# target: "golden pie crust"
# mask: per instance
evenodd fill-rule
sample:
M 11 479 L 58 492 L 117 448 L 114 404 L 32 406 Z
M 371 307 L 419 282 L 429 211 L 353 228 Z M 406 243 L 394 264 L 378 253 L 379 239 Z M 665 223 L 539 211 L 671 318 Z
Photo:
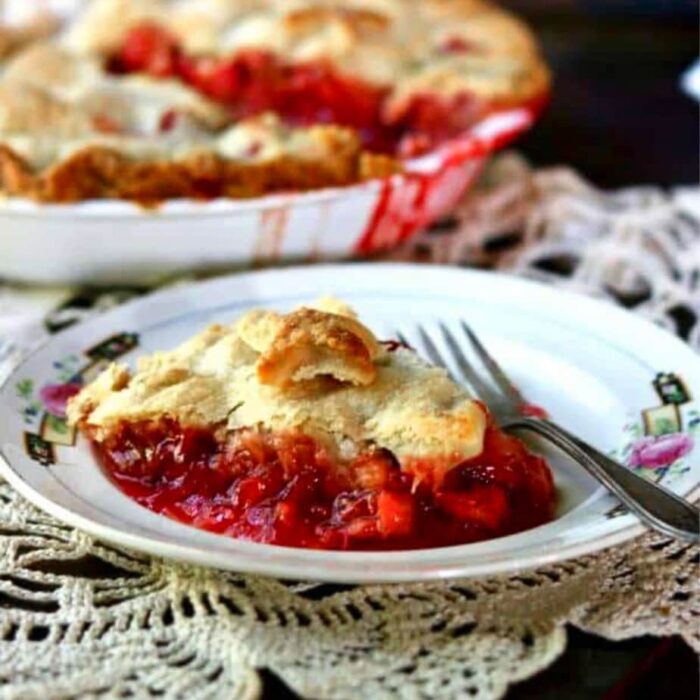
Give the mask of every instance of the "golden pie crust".
M 145 76 L 103 77 L 98 59 L 79 56 L 54 44 L 37 42 L 8 62 L 0 84 L 0 188 L 6 195 L 26 197 L 43 203 L 69 203 L 90 199 L 117 198 L 152 204 L 174 198 L 248 198 L 281 191 L 299 191 L 346 185 L 399 172 L 400 166 L 396 159 L 364 150 L 354 130 L 332 125 L 295 128 L 284 125 L 276 115 L 267 113 L 227 126 L 230 121 L 224 109 L 176 80 L 156 80 Z M 162 115 L 172 115 L 174 127 L 166 133 L 159 132 Z
M 90 54 L 116 51 L 131 28 L 145 21 L 155 22 L 171 31 L 189 52 L 228 55 L 245 48 L 267 49 L 291 63 L 319 60 L 331 62 L 339 71 L 375 84 L 391 86 L 394 92 L 387 109 L 397 112 L 409 93 L 426 91 L 445 94 L 461 89 L 495 101 L 518 102 L 545 91 L 549 83 L 549 72 L 530 29 L 515 16 L 485 0 L 233 0 L 192 0 L 176 3 L 166 0 L 95 0 L 74 23 L 67 37 L 67 45 L 79 52 Z M 457 40 L 470 50 L 456 53 L 444 49 Z
M 483 407 L 451 380 L 443 369 L 428 365 L 407 348 L 387 350 L 348 308 L 333 300 L 321 300 L 315 308 L 304 307 L 283 315 L 269 311 L 252 311 L 230 325 L 212 325 L 177 348 L 141 358 L 133 374 L 124 365 L 113 364 L 68 403 L 69 422 L 82 428 L 94 439 L 102 441 L 125 422 L 156 421 L 169 417 L 184 426 L 207 427 L 214 431 L 229 431 L 243 428 L 274 431 L 299 431 L 312 437 L 335 455 L 347 460 L 369 448 L 390 449 L 404 469 L 411 469 L 418 459 L 444 471 L 482 453 L 487 419 Z
M 363 151 L 355 134 L 351 130 L 331 126 L 315 128 L 309 135 L 323 143 L 323 148 L 316 158 L 303 158 L 285 154 L 268 161 L 250 163 L 227 159 L 213 152 L 196 152 L 178 159 L 135 159 L 119 150 L 120 143 L 114 146 L 86 145 L 52 165 L 38 171 L 23 157 L 10 147 L 0 144 L 0 188 L 8 195 L 26 197 L 45 203 L 69 203 L 92 199 L 120 199 L 134 201 L 146 205 L 156 205 L 166 200 L 177 198 L 209 199 L 219 197 L 242 199 L 255 197 L 275 192 L 310 190 L 333 186 L 343 186 L 396 173 L 399 169 L 396 161 L 386 156 Z
M 52 35 L 59 29 L 60 23 L 53 15 L 45 13 L 39 13 L 28 23 L 18 26 L 0 22 L 0 60 L 9 56 L 29 45 Z

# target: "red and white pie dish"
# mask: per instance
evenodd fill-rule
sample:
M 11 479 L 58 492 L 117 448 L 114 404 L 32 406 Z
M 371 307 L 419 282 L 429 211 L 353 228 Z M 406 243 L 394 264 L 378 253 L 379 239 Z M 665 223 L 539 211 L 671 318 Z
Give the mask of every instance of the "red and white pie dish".
M 398 328 L 411 339 L 417 322 L 432 330 L 437 319 L 451 325 L 465 317 L 533 402 L 546 407 L 556 420 L 641 473 L 689 499 L 699 494 L 700 412 L 695 398 L 700 390 L 700 362 L 689 347 L 666 332 L 616 307 L 521 280 L 492 274 L 437 267 L 396 265 L 358 265 L 303 268 L 244 274 L 154 294 L 54 337 L 20 366 L 0 390 L 0 446 L 2 475 L 34 503 L 65 521 L 112 542 L 154 554 L 222 568 L 300 579 L 363 582 L 426 580 L 452 576 L 486 575 L 528 568 L 595 551 L 639 534 L 643 526 L 579 468 L 548 454 L 558 492 L 555 520 L 514 535 L 465 545 L 391 552 L 322 551 L 252 542 L 206 532 L 147 510 L 119 490 L 100 468 L 85 439 L 78 439 L 62 414 L 67 396 L 75 394 L 75 376 L 89 381 L 111 358 L 131 364 L 140 356 L 175 346 L 212 322 L 228 322 L 253 306 L 287 311 L 327 293 L 349 301 L 378 337 L 390 337 Z
M 245 200 L 218 199 L 212 201 L 170 200 L 151 210 L 126 201 L 98 200 L 69 204 L 40 204 L 23 198 L 0 199 L 0 277 L 39 284 L 84 283 L 102 285 L 152 282 L 172 274 L 230 268 L 234 266 L 294 260 L 313 261 L 362 256 L 396 246 L 449 212 L 478 177 L 491 154 L 529 128 L 537 117 L 534 110 L 521 108 L 490 116 L 464 136 L 410 163 L 407 172 L 379 180 L 303 193 L 276 194 Z

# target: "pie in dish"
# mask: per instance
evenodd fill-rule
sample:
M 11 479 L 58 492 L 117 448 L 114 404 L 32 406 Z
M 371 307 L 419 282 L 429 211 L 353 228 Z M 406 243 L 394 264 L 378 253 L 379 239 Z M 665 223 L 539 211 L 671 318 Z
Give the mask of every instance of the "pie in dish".
M 10 195 L 23 196 L 43 202 L 71 202 L 102 198 L 126 199 L 148 204 L 178 197 L 202 198 L 258 196 L 269 192 L 343 185 L 396 172 L 398 166 L 392 158 L 366 151 L 353 130 L 332 125 L 314 125 L 301 129 L 289 125 L 270 112 L 231 123 L 225 109 L 175 80 L 156 80 L 147 76 L 101 76 L 100 62 L 75 55 L 53 44 L 36 44 L 10 61 L 0 82 L 0 188 Z
M 68 419 L 89 438 L 104 469 L 124 492 L 153 511 L 208 530 L 270 544 L 326 549 L 409 549 L 466 543 L 512 533 L 546 522 L 553 515 L 554 495 L 552 476 L 545 462 L 495 426 L 483 404 L 470 398 L 443 370 L 423 362 L 411 349 L 393 341 L 379 342 L 346 305 L 329 298 L 286 314 L 254 310 L 230 325 L 213 325 L 173 350 L 142 357 L 134 374 L 124 365 L 113 364 L 68 403 Z
M 425 152 L 460 133 L 492 111 L 521 104 L 535 108 L 547 97 L 549 73 L 528 28 L 508 13 L 483 0 L 291 0 L 93 0 L 71 22 L 57 41 L 50 44 L 38 42 L 11 58 L 0 82 L 0 189 L 50 203 L 110 196 L 149 202 L 175 197 L 247 197 L 269 192 L 347 184 L 400 171 L 406 159 Z

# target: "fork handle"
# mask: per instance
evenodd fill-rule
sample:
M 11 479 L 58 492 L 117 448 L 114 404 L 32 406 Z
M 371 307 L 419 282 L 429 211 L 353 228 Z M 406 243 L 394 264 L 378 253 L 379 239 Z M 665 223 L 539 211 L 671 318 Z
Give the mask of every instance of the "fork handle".
M 530 430 L 547 439 L 566 453 L 606 486 L 626 506 L 651 528 L 675 538 L 694 543 L 700 542 L 700 511 L 695 507 L 672 492 L 637 475 L 628 468 L 607 456 L 559 426 L 547 420 L 525 417 L 508 422 L 508 428 L 516 427 Z

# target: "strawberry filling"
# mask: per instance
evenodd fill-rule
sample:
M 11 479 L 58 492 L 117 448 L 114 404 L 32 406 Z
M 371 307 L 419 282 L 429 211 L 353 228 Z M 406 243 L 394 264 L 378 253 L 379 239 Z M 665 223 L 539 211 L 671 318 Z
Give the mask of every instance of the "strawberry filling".
M 177 78 L 212 99 L 226 105 L 233 120 L 273 110 L 291 125 L 336 124 L 356 129 L 366 149 L 412 157 L 428 151 L 440 143 L 465 131 L 489 110 L 490 106 L 468 94 L 440 99 L 431 95 L 415 96 L 400 113 L 388 119 L 385 113 L 385 100 L 389 90 L 338 72 L 331 64 L 319 60 L 290 64 L 269 51 L 245 48 L 228 57 L 187 54 L 173 35 L 157 24 L 146 22 L 130 30 L 118 52 L 110 58 L 108 66 L 115 73 L 143 72 L 158 78 Z M 472 49 L 464 40 L 455 39 L 445 45 L 445 52 L 466 52 Z
M 522 443 L 491 426 L 487 430 L 483 454 L 449 471 L 439 485 L 401 470 L 394 456 L 384 450 L 371 450 L 346 463 L 335 462 L 320 444 L 301 433 L 262 433 L 245 429 L 220 437 L 207 430 L 185 427 L 170 419 L 156 422 L 124 423 L 104 441 L 93 444 L 101 464 L 121 490 L 143 506 L 174 519 L 210 531 L 258 542 L 297 547 L 342 550 L 392 550 L 425 548 L 468 543 L 513 533 L 544 523 L 553 517 L 554 491 L 551 474 L 544 460 L 528 452 Z
M 399 135 L 396 128 L 381 123 L 381 110 L 386 91 L 359 80 L 337 74 L 332 67 L 321 61 L 289 65 L 269 51 L 251 49 L 243 50 L 230 57 L 222 58 L 204 55 L 190 55 L 184 52 L 176 38 L 157 24 L 145 23 L 129 31 L 120 50 L 110 59 L 109 68 L 116 73 L 142 72 L 158 78 L 178 78 L 206 96 L 227 106 L 234 120 L 273 110 L 292 125 L 337 124 L 355 128 L 368 146 L 381 151 L 392 151 Z

